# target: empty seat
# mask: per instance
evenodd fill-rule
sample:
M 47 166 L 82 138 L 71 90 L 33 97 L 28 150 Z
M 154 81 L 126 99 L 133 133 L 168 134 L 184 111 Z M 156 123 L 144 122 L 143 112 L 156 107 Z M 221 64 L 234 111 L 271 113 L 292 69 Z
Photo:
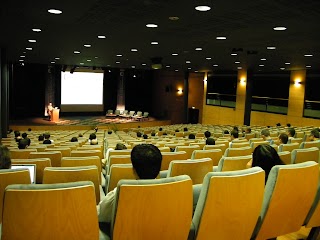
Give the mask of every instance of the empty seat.
M 239 148 L 227 148 L 224 154 L 225 157 L 242 156 L 244 156 L 252 154 L 252 150 L 253 151 L 251 147 L 243 147 Z
M 198 159 L 207 158 L 211 158 L 213 166 L 217 166 L 222 156 L 222 152 L 221 149 L 213 149 L 211 150 L 194 150 L 193 155 L 192 153 L 191 159 Z
M 62 156 L 61 152 L 57 151 L 52 151 L 48 152 L 34 152 L 30 153 L 29 157 L 30 159 L 41 158 L 50 158 L 51 162 L 51 165 L 54 167 L 60 167 L 61 165 L 61 160 Z
M 295 164 L 298 163 L 309 161 L 319 162 L 319 149 L 316 147 L 309 147 L 311 148 L 295 149 L 291 152 L 291 163 Z
M 214 168 L 218 171 L 229 171 L 240 170 L 248 168 L 248 165 L 247 165 L 252 159 L 252 155 L 247 155 L 245 156 L 226 157 L 225 156 L 220 159 L 219 163 L 217 168 Z

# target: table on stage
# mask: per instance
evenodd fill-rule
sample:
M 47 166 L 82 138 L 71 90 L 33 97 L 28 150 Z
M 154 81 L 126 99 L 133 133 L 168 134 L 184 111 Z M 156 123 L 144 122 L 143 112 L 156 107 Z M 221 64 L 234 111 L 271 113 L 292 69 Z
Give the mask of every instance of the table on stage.
M 54 122 L 58 122 L 59 120 L 59 115 L 60 109 L 54 108 L 52 112 L 52 114 L 51 121 Z

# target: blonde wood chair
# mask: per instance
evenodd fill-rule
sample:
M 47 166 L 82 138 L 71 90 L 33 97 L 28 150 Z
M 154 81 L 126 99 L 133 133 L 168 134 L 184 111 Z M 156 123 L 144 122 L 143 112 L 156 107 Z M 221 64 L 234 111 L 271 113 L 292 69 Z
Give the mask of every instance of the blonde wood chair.
M 51 162 L 50 158 L 40 158 L 38 159 L 11 159 L 13 165 L 14 164 L 36 164 L 36 182 L 37 184 L 41 184 L 43 179 L 43 173 L 45 168 L 47 167 L 51 167 Z
M 320 206 L 319 202 L 320 196 L 320 185 L 319 183 L 316 196 L 310 209 L 304 222 L 304 226 L 307 228 L 312 228 L 311 231 L 310 231 L 307 239 L 317 239 L 315 238 L 319 235 L 320 219 Z
M 308 212 L 315 198 L 318 186 L 319 178 L 319 164 L 311 161 L 302 163 L 285 165 L 277 165 L 272 168 L 268 176 L 268 179 L 265 186 L 264 198 L 260 214 L 254 231 L 251 239 L 257 240 L 268 239 L 298 231 L 304 222 Z
M 99 231 L 98 220 L 95 202 L 94 187 L 91 182 L 76 182 L 76 183 L 50 184 L 11 185 L 6 189 L 4 199 L 4 206 L 2 230 L 2 240 L 8 240 L 13 239 L 17 240 L 28 239 L 50 239 L 63 240 L 68 239 L 91 240 L 99 240 Z
M 133 168 L 131 163 L 126 163 L 128 164 L 113 164 L 110 168 L 110 173 L 107 177 L 107 182 L 108 182 L 106 190 L 107 193 L 111 191 L 115 188 L 117 187 L 118 182 L 122 179 L 133 179 L 133 180 L 137 178 L 134 174 Z
M 209 173 L 205 176 L 198 202 L 194 214 L 189 239 L 199 240 L 216 239 L 222 240 L 239 239 L 250 239 L 260 212 L 264 191 L 264 183 L 265 175 L 263 170 L 259 166 L 254 168 L 230 172 L 213 172 Z
M 305 148 L 318 147 L 320 150 L 320 140 L 317 141 L 303 142 L 302 141 L 299 147 L 300 148 Z
M 291 140 L 290 138 L 288 142 L 293 143 L 299 143 L 299 147 L 300 145 L 303 140 L 303 138 L 291 138 Z
M 164 152 L 160 153 L 162 154 L 161 171 L 166 170 L 168 170 L 170 162 L 173 160 L 187 160 L 188 158 L 188 156 L 186 152 L 184 151 L 181 151 L 177 152 Z
M 287 151 L 281 151 L 283 152 L 278 152 L 278 154 L 281 160 L 286 164 L 291 164 L 291 152 Z
M 94 185 L 95 190 L 96 204 L 100 203 L 100 198 L 104 196 L 102 188 L 100 186 L 98 174 L 98 170 L 96 166 L 92 165 L 92 166 L 70 167 L 47 167 L 44 169 L 43 180 L 43 184 L 50 184 L 63 183 L 83 181 L 91 181 Z
M 60 147 L 49 148 L 45 149 L 45 152 L 52 151 L 60 151 L 63 158 L 64 157 L 70 157 L 71 153 L 71 148 L 67 147 L 62 147 L 58 146 Z
M 94 165 L 97 167 L 99 175 L 99 180 L 100 184 L 104 186 L 104 178 L 102 175 L 102 168 L 100 158 L 97 156 L 89 156 L 87 157 L 63 157 L 61 160 L 61 167 L 72 167 L 89 166 Z
M 278 147 L 278 152 L 287 151 L 292 152 L 292 150 L 300 148 L 299 147 L 299 143 L 289 143 L 285 144 L 280 144 Z
M 37 152 L 37 149 L 32 149 L 26 148 L 28 149 L 10 149 L 10 154 L 12 159 L 25 159 L 29 158 L 30 153 L 33 152 Z
M 250 143 L 247 141 L 243 142 L 231 142 L 230 146 L 228 147 L 233 148 L 237 148 L 246 147 L 250 147 Z
M 100 161 L 103 157 L 103 153 L 99 150 L 73 150 L 72 149 L 70 157 L 71 156 L 72 157 L 83 157 L 94 156 L 98 156 L 100 159 Z
M 219 162 L 219 161 L 223 155 L 221 149 L 214 149 L 210 150 L 194 150 L 193 155 L 192 153 L 191 159 L 198 159 L 207 158 L 211 158 L 213 166 L 217 166 Z
M 178 177 L 150 180 L 122 180 L 118 183 L 115 200 L 115 209 L 111 224 L 111 239 L 137 239 L 141 240 L 162 239 L 187 240 L 192 216 L 193 193 L 192 195 L 192 180 L 187 176 L 178 176 Z
M 221 149 L 222 153 L 223 154 L 224 154 L 226 149 L 227 149 L 229 145 L 223 144 L 217 144 L 213 145 L 205 145 L 203 148 L 203 150 L 208 150 L 217 149 Z
M 108 164 L 106 166 L 106 174 L 110 174 L 110 170 L 112 165 L 115 164 L 131 164 L 131 155 L 112 155 L 114 156 L 110 156 Z
M 252 150 L 253 151 L 251 147 L 242 147 L 240 148 L 227 148 L 224 154 L 225 157 L 244 156 L 246 156 L 252 154 Z
M 168 147 L 158 147 L 161 153 L 162 152 L 169 152 L 172 150 Z
M 171 177 L 183 175 L 187 175 L 191 178 L 193 185 L 198 184 L 202 184 L 204 177 L 208 172 L 212 172 L 213 170 L 212 165 L 213 167 L 213 163 L 211 158 L 201 158 L 203 159 L 185 160 L 171 161 L 169 167 L 167 177 Z
M 39 152 L 44 152 L 47 147 L 46 144 L 43 144 L 39 145 L 31 145 L 27 148 L 30 149 L 36 149 L 38 153 Z
M 203 147 L 207 144 L 204 142 L 193 142 L 195 143 L 190 143 L 189 146 L 197 145 L 201 148 L 199 149 L 203 149 Z
M 216 171 L 220 172 L 225 171 L 229 171 L 242 170 L 248 168 L 248 163 L 252 161 L 252 154 L 244 156 L 226 157 L 222 157 L 219 162 L 218 166 L 216 169 Z
M 319 149 L 316 147 L 309 147 L 311 148 L 295 149 L 291 152 L 291 163 L 293 164 L 300 163 L 308 161 L 313 161 L 318 163 L 319 161 Z
M 187 155 L 187 158 L 190 159 L 194 150 L 200 150 L 200 146 L 198 145 L 192 145 L 190 146 L 177 146 L 175 150 L 177 152 L 181 151 L 185 151 Z
M 29 158 L 29 159 L 44 158 L 50 158 L 51 164 L 51 166 L 56 167 L 60 167 L 61 165 L 61 161 L 62 155 L 60 151 L 49 151 L 47 152 L 34 152 L 30 153 Z
M 246 132 L 245 137 L 249 142 L 250 139 L 255 138 L 255 133 L 247 133 Z
M 30 184 L 31 182 L 30 175 L 28 169 L 0 169 L 0 202 L 1 200 L 0 209 L 0 216 L 1 216 L 2 216 L 3 206 L 4 193 L 7 186 L 13 184 Z M 0 217 L 0 223 L 1 225 L 1 222 L 2 218 Z

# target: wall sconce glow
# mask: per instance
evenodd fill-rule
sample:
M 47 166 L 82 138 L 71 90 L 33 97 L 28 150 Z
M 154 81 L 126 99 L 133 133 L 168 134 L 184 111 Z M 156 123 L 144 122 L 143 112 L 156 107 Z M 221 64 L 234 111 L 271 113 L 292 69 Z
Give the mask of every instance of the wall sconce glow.
M 183 89 L 182 88 L 178 88 L 177 93 L 178 91 L 179 96 L 180 95 L 183 93 Z
M 301 84 L 301 79 L 300 78 L 296 78 L 294 81 L 294 85 L 297 87 L 299 87 Z
M 245 85 L 246 83 L 246 78 L 245 77 L 241 77 L 240 79 L 240 83 L 241 85 Z

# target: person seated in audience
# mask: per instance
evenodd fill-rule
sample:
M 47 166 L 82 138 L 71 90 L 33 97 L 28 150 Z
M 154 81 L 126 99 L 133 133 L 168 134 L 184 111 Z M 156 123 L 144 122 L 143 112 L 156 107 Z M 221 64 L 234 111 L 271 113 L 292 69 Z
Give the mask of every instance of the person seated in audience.
M 148 135 L 147 134 L 143 134 L 143 139 L 148 139 Z
M 76 137 L 72 137 L 70 141 L 71 142 L 78 142 L 78 138 Z
M 28 128 L 29 133 L 31 130 L 31 128 Z
M 223 134 L 225 135 L 229 135 L 230 134 L 229 130 L 224 130 Z
M 157 136 L 156 135 L 156 134 L 153 130 L 151 133 L 152 138 L 153 137 Z
M 249 127 L 248 126 L 245 130 L 245 134 L 247 134 L 251 133 L 251 128 Z
M 91 133 L 89 136 L 88 142 L 91 144 L 92 140 L 97 139 L 96 134 L 95 133 Z
M 290 125 L 292 124 L 288 123 L 285 125 L 289 128 L 292 126 Z
M 83 137 L 83 135 L 84 134 L 80 133 L 79 132 L 78 137 Z
M 319 133 L 318 129 L 313 129 L 313 131 L 312 129 L 309 135 L 308 138 L 309 141 L 319 141 Z
M 44 140 L 44 135 L 42 133 L 40 136 L 39 134 L 38 140 L 39 142 L 43 142 Z
M 142 133 L 141 132 L 137 132 L 136 134 L 138 138 L 141 138 L 142 137 Z
M 214 138 L 210 137 L 206 139 L 206 145 L 215 145 L 215 141 Z
M 18 148 L 21 149 L 26 149 L 29 145 L 28 146 L 28 141 L 25 139 L 21 139 L 18 143 Z
M 7 146 L 1 145 L 0 146 L 0 169 L 10 169 L 11 167 L 11 161 L 10 152 Z
M 211 137 L 211 132 L 207 130 L 207 131 L 204 132 L 205 139 L 209 139 L 207 138 Z
M 52 144 L 53 142 L 54 141 L 50 139 L 50 134 L 48 133 L 44 133 L 44 139 L 43 144 Z
M 188 135 L 188 139 L 195 139 L 195 137 L 196 139 L 195 134 L 192 133 Z
M 163 136 L 166 136 L 168 134 L 165 132 L 164 131 Z
M 261 136 L 263 139 L 263 141 L 268 141 L 270 145 L 274 144 L 274 142 L 270 135 L 270 131 L 267 129 L 263 129 L 261 132 Z
M 239 138 L 239 132 L 237 130 L 233 129 L 230 134 L 230 142 L 232 142 L 234 140 Z
M 188 131 L 188 128 L 186 127 L 184 127 L 183 131 L 186 132 Z
M 131 160 L 133 168 L 134 174 L 136 175 L 136 179 L 155 179 L 159 174 L 161 166 L 162 159 L 162 155 L 159 149 L 155 146 L 151 144 L 139 144 L 134 147 L 131 152 Z M 97 207 L 98 216 L 99 222 L 104 223 L 110 223 L 111 219 L 112 211 L 115 199 L 117 188 L 115 188 L 106 195 L 100 202 Z
M 294 128 L 290 127 L 289 127 L 286 132 L 289 138 L 289 139 L 294 138 L 296 133 Z
M 276 150 L 271 146 L 267 144 L 264 144 L 257 146 L 253 152 L 252 157 L 252 162 L 251 166 L 254 167 L 258 166 L 262 168 L 265 172 L 265 184 L 267 181 L 267 179 L 270 171 L 273 166 L 278 165 L 284 165 L 284 163 L 280 158 Z
M 115 149 L 116 150 L 123 150 L 127 149 L 126 145 L 122 143 L 117 143 Z
M 279 144 L 287 144 L 289 139 L 288 135 L 286 133 L 282 133 L 278 136 L 279 142 Z
M 279 127 L 281 126 L 281 123 L 277 123 L 276 126 Z
M 110 151 L 113 150 L 123 150 L 127 149 L 126 145 L 122 143 L 117 143 L 115 147 L 116 148 L 113 148 L 109 147 L 106 152 L 106 153 L 105 157 L 106 156 L 103 160 L 102 158 L 102 167 L 104 168 L 106 164 L 107 160 L 108 162 Z
M 14 131 L 15 139 L 16 142 L 18 142 L 22 139 L 20 131 Z
M 112 134 L 112 130 L 108 130 L 108 134 L 111 135 Z
M 31 145 L 31 141 L 30 138 L 26 137 L 28 136 L 28 134 L 24 132 L 22 135 L 22 138 L 26 140 L 28 144 L 29 147 Z M 20 141 L 21 141 L 21 140 L 20 139 Z

